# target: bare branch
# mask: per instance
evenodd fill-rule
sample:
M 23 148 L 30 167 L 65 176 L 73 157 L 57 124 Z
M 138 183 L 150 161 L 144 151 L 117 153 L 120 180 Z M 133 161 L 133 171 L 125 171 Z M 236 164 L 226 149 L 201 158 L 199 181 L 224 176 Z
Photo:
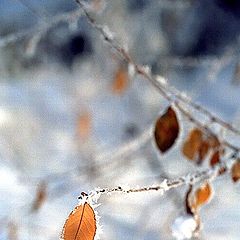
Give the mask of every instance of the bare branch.
M 24 30 L 20 32 L 7 35 L 3 37 L 0 37 L 0 47 L 5 47 L 11 43 L 13 43 L 21 40 L 27 37 L 31 37 L 37 35 L 45 36 L 44 35 L 48 30 L 54 27 L 60 23 L 65 22 L 69 23 L 74 20 L 77 21 L 82 14 L 82 11 L 79 9 L 77 9 L 72 11 L 64 13 L 59 14 L 53 17 L 47 21 L 38 25 L 36 28 Z

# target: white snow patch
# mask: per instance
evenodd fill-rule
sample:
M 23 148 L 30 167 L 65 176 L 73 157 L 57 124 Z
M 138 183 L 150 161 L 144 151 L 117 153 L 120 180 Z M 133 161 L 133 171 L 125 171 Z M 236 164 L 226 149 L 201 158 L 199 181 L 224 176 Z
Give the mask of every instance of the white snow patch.
M 190 215 L 182 215 L 184 216 L 179 216 L 179 217 L 175 219 L 174 223 L 172 225 L 172 235 L 178 240 L 189 239 L 192 237 L 195 230 L 197 226 L 197 224 L 194 218 Z

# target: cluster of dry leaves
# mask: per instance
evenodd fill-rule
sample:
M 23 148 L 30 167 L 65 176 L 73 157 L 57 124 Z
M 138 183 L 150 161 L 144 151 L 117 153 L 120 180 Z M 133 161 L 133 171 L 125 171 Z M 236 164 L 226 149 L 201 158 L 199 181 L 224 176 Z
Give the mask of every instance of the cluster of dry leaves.
M 66 221 L 63 229 L 62 238 L 66 240 L 78 240 L 76 239 L 87 240 L 94 239 L 96 232 L 96 219 L 95 214 L 93 209 L 90 205 L 90 204 L 86 202 L 76 207 L 70 214 L 67 220 Z
M 199 129 L 194 127 L 189 133 L 186 140 L 184 142 L 182 148 L 182 154 L 189 160 L 193 162 L 198 165 L 203 163 L 203 161 L 208 159 L 210 167 L 214 167 L 217 164 L 221 163 L 221 157 L 225 154 L 224 148 L 219 140 L 216 136 L 208 135 Z M 155 140 L 158 147 L 160 151 L 164 153 L 166 151 L 173 145 L 177 138 L 179 134 L 179 126 L 178 119 L 176 113 L 172 107 L 169 107 L 165 113 L 157 120 L 155 130 Z M 194 190 L 193 186 L 191 185 L 186 195 L 186 212 L 191 215 L 196 219 L 197 225 L 196 232 L 199 231 L 201 222 L 200 221 L 199 211 L 201 206 L 209 202 L 212 196 L 213 190 L 210 182 L 206 182 L 198 188 Z M 237 182 L 240 178 L 240 161 L 238 158 L 233 165 L 231 170 L 231 174 L 233 182 Z M 218 174 L 221 175 L 227 170 L 224 167 L 219 170 Z
M 219 140 L 214 136 L 208 135 L 200 130 L 201 129 L 194 128 L 189 133 L 186 139 L 183 143 L 182 149 L 182 153 L 188 160 L 192 161 L 197 165 L 201 164 L 205 160 L 209 159 L 209 166 L 212 167 L 221 162 L 221 156 L 224 155 L 224 149 Z M 87 196 L 84 201 L 73 210 L 68 217 L 65 223 L 62 234 L 62 239 L 67 240 L 93 240 L 97 230 L 96 217 L 93 208 L 87 200 Z M 157 120 L 155 125 L 154 136 L 155 142 L 157 147 L 161 153 L 167 152 L 174 144 L 179 136 L 180 126 L 176 112 L 171 105 Z M 197 223 L 196 232 L 200 229 L 201 222 L 200 221 L 199 211 L 202 206 L 209 202 L 212 197 L 213 190 L 210 182 L 204 182 L 200 187 L 196 188 L 190 184 L 189 189 L 186 195 L 186 213 L 192 215 L 195 219 Z M 237 182 L 240 178 L 240 160 L 238 160 L 232 165 L 231 174 L 233 182 Z M 88 128 L 88 124 L 82 124 L 80 120 L 80 130 L 83 126 Z M 221 169 L 218 174 L 223 174 L 226 169 Z M 79 132 L 84 132 L 83 129 Z
M 212 136 L 210 133 L 206 133 L 201 130 L 197 128 L 193 128 L 189 133 L 182 147 L 182 153 L 188 160 L 192 161 L 198 165 L 203 163 L 209 156 L 209 166 L 213 167 L 217 164 L 221 163 L 221 157 L 224 156 L 225 151 L 219 140 L 216 136 Z M 163 153 L 171 148 L 175 142 L 179 134 L 179 124 L 178 120 L 177 115 L 173 108 L 169 107 L 165 113 L 157 120 L 155 127 L 155 132 L 154 132 L 156 144 L 159 150 Z M 231 173 L 233 182 L 238 182 L 240 175 L 240 163 L 239 159 L 233 164 Z M 223 174 L 226 169 L 222 168 L 218 174 Z

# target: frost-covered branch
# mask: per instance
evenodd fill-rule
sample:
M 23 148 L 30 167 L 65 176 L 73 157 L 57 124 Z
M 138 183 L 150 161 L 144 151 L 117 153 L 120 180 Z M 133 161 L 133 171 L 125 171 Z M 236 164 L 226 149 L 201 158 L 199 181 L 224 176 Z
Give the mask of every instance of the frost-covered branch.
M 148 186 L 133 188 L 118 186 L 114 188 L 98 188 L 94 190 L 89 192 L 88 197 L 94 197 L 98 196 L 98 197 L 102 194 L 108 194 L 116 192 L 123 193 L 136 193 L 140 192 L 159 191 L 162 196 L 165 192 L 166 192 L 174 188 L 177 188 L 184 185 L 188 186 L 189 185 L 193 185 L 200 182 L 208 180 L 209 181 L 213 181 L 219 174 L 223 169 L 225 170 L 224 174 L 225 173 L 230 169 L 232 165 L 235 160 L 234 160 L 229 163 L 223 162 L 222 163 L 217 165 L 213 168 L 200 171 L 197 171 L 175 179 L 165 179 L 160 183 L 161 184 Z
M 216 123 L 225 129 L 232 132 L 236 135 L 240 135 L 240 131 L 230 124 L 221 119 L 200 105 L 194 102 L 179 91 L 175 88 L 166 84 L 166 81 L 159 81 L 159 77 L 153 76 L 149 70 L 149 69 L 136 63 L 132 58 L 128 52 L 114 37 L 110 30 L 105 26 L 98 24 L 95 19 L 91 16 L 82 0 L 76 0 L 90 24 L 101 34 L 104 39 L 111 47 L 115 51 L 131 66 L 134 68 L 135 72 L 143 77 L 149 81 L 168 102 L 174 103 L 178 110 L 189 120 L 204 131 L 207 135 L 216 136 L 214 132 L 210 128 L 206 126 L 193 115 L 195 114 L 191 114 L 189 110 L 185 110 L 186 107 L 196 111 L 200 114 L 208 118 L 209 123 Z M 222 140 L 221 143 L 234 151 L 239 151 L 240 149 L 239 147 L 234 145 L 227 140 Z M 166 80 L 162 76 L 161 79 Z

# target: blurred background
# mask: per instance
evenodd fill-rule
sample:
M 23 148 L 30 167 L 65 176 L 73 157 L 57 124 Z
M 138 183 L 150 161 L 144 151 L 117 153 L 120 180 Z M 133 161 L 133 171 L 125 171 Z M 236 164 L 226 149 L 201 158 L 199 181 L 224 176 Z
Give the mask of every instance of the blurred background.
M 61 234 L 63 224 L 69 213 L 78 202 L 77 198 L 82 191 L 87 192 L 97 187 L 132 186 L 140 186 L 157 183 L 165 177 L 172 178 L 194 171 L 198 168 L 181 155 L 181 140 L 193 126 L 180 116 L 181 127 L 181 137 L 172 150 L 163 155 L 157 152 L 151 136 L 151 127 L 157 117 L 166 108 L 167 103 L 147 81 L 138 76 L 128 75 L 128 68 L 86 21 L 74 0 L 0 0 L 0 206 L 0 240 L 49 240 L 58 239 Z M 123 44 L 138 63 L 149 66 L 154 74 L 159 74 L 165 77 L 168 82 L 220 117 L 240 128 L 240 53 L 239 49 L 240 17 L 240 0 L 179 0 L 115 0 L 111 1 L 93 0 L 88 2 L 89 8 L 98 21 L 111 29 L 113 35 Z M 184 201 L 187 188 L 182 187 L 161 196 L 157 193 L 141 193 L 130 195 L 113 194 L 101 197 L 98 210 L 103 231 L 100 239 L 139 239 L 143 240 L 172 239 L 171 226 L 176 218 L 184 213 Z M 215 194 L 211 202 L 202 208 L 201 215 L 203 226 L 199 239 L 239 239 L 240 215 L 239 196 L 240 186 L 233 183 L 228 175 L 218 178 L 214 183 Z M 235 143 L 239 143 L 239 139 L 229 136 Z

